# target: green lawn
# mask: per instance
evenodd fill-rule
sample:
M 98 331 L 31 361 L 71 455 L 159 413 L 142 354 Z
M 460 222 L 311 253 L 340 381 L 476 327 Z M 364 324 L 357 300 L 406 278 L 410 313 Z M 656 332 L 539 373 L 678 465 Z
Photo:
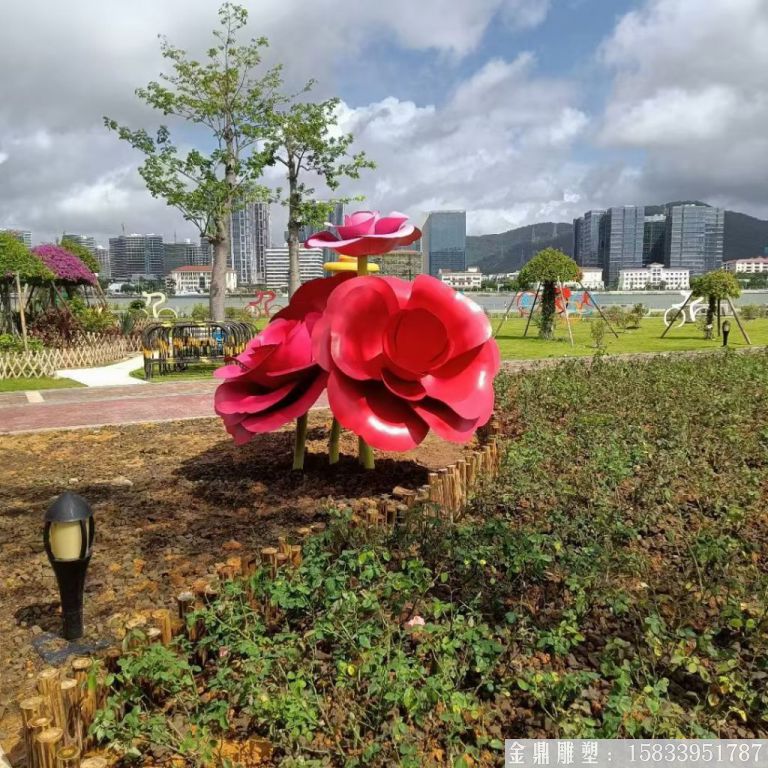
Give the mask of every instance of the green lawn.
M 67 378 L 56 378 L 44 377 L 42 378 L 26 378 L 0 379 L 0 393 L 21 391 L 68 388 L 80 387 L 85 386 L 80 383 Z
M 532 323 L 527 337 L 523 337 L 526 320 L 522 318 L 512 318 L 505 322 L 496 336 L 503 359 L 535 359 L 593 355 L 596 351 L 590 333 L 591 321 L 575 321 L 571 323 L 574 339 L 574 347 L 570 344 L 567 328 L 563 320 L 558 321 L 555 341 L 547 341 L 537 338 L 538 330 Z M 700 329 L 690 324 L 671 330 L 664 339 L 659 338 L 665 328 L 661 317 L 643 318 L 640 328 L 623 332 L 617 329 L 618 339 L 607 330 L 605 337 L 605 349 L 610 354 L 675 351 L 717 348 L 722 345 L 722 339 L 705 340 Z M 768 345 L 768 318 L 745 322 L 744 326 L 754 345 Z M 747 347 L 735 322 L 731 319 L 730 347 L 737 349 Z M 501 318 L 492 318 L 494 333 Z
M 172 382 L 187 380 L 196 380 L 211 379 L 213 372 L 220 366 L 216 365 L 205 365 L 203 366 L 193 366 L 184 371 L 180 371 L 164 374 L 153 373 L 150 383 L 157 383 Z M 144 368 L 140 368 L 129 373 L 133 377 L 141 380 L 145 380 Z

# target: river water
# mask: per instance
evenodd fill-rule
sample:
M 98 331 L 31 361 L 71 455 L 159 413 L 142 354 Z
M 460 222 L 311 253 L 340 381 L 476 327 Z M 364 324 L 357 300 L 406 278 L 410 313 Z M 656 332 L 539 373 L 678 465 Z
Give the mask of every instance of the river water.
M 682 300 L 680 293 L 671 291 L 611 292 L 602 291 L 591 294 L 601 306 L 620 305 L 630 307 L 637 303 L 643 303 L 647 308 L 658 310 L 667 308 Z M 504 312 L 513 296 L 509 293 L 473 293 L 467 294 L 489 312 Z M 189 315 L 196 304 L 208 304 L 208 296 L 186 297 L 170 297 L 163 306 L 175 309 L 179 315 Z M 734 303 L 738 305 L 751 304 L 768 305 L 768 290 L 744 291 Z M 245 308 L 254 296 L 226 297 L 226 307 Z M 136 297 L 108 297 L 109 304 L 125 309 Z M 288 302 L 286 297 L 278 297 L 272 305 L 273 309 L 284 305 Z M 573 292 L 579 296 L 578 291 Z

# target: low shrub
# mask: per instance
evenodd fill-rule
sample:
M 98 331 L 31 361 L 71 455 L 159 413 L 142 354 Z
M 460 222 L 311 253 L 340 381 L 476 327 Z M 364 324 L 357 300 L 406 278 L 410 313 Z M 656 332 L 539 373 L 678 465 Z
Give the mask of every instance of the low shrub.
M 23 337 L 9 334 L 0 334 L 0 354 L 13 353 L 23 353 L 25 349 Z M 27 350 L 34 352 L 42 351 L 44 347 L 41 341 L 35 338 L 29 338 L 27 341 Z

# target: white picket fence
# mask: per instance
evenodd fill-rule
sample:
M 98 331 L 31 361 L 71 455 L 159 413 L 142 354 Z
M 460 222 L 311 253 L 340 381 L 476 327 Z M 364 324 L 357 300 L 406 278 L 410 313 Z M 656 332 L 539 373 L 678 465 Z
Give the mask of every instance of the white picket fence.
M 142 350 L 140 337 L 105 336 L 98 334 L 90 334 L 77 346 L 66 348 L 47 348 L 40 352 L 12 353 L 0 353 L 0 379 L 51 377 L 58 369 L 96 367 L 109 364 Z

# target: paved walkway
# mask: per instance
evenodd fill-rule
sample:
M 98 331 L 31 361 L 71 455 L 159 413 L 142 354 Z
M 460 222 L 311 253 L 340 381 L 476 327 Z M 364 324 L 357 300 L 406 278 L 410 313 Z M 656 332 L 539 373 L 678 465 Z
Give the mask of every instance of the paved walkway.
M 159 384 L 111 386 L 85 388 L 42 390 L 38 402 L 29 402 L 25 392 L 0 394 L 0 435 L 24 432 L 199 418 L 213 417 L 213 393 L 218 382 L 211 380 Z
M 130 372 L 143 367 L 143 355 L 138 355 L 121 362 L 106 366 L 94 368 L 64 369 L 56 371 L 57 377 L 68 378 L 90 387 L 147 385 L 147 382 L 130 376 Z
M 26 392 L 0 393 L 0 434 L 7 434 L 114 425 L 183 420 L 214 417 L 213 396 L 218 380 L 208 380 L 150 384 L 141 387 L 129 386 L 43 390 L 39 392 L 40 397 L 31 402 Z M 324 393 L 314 407 L 321 408 L 328 407 Z

